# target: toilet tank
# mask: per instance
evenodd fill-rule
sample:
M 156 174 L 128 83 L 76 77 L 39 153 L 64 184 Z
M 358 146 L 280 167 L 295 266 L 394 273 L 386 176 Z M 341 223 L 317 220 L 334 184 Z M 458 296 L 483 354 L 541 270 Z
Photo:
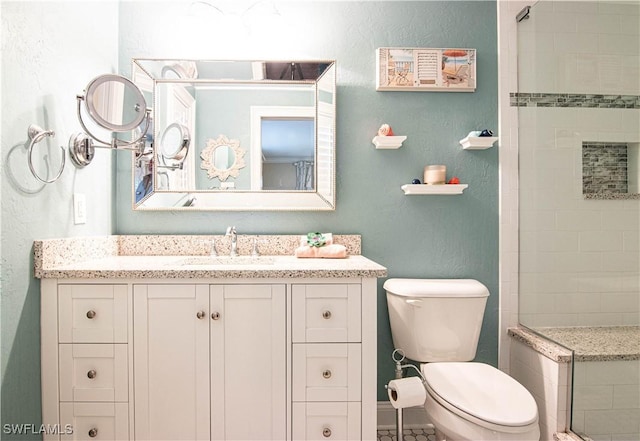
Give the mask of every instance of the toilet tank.
M 393 343 L 396 349 L 402 349 L 407 358 L 419 362 L 472 361 L 475 357 L 486 303 L 489 292 L 485 285 L 476 280 L 468 279 L 395 279 L 387 279 L 383 286 L 386 291 Z

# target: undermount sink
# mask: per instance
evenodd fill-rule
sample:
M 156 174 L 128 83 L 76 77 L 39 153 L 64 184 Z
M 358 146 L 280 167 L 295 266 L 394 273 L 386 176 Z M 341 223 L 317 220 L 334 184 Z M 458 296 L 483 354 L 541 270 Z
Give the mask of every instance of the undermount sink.
M 271 256 L 195 256 L 183 259 L 179 263 L 182 265 L 270 265 L 275 262 L 275 258 Z

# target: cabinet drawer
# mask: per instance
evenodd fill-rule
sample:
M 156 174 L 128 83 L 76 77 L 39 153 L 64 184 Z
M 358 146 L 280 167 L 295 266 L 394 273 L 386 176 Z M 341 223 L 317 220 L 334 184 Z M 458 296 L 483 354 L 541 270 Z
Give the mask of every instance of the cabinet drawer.
M 60 366 L 59 373 L 60 401 L 127 401 L 128 390 L 127 344 L 59 344 L 59 360 Z
M 292 289 L 292 336 L 294 342 L 361 342 L 361 286 L 356 284 L 323 284 L 313 285 L 294 285 Z
M 293 403 L 293 437 L 294 441 L 303 440 L 325 440 L 361 440 L 361 405 L 357 402 L 328 402 L 326 403 Z
M 60 415 L 61 427 L 67 427 L 69 424 L 73 429 L 73 433 L 68 435 L 62 435 L 60 440 L 108 440 L 112 441 L 117 440 L 129 440 L 128 406 L 127 403 L 60 403 Z
M 60 285 L 58 292 L 59 342 L 64 343 L 127 343 L 127 285 Z
M 357 343 L 349 344 L 293 344 L 293 401 L 361 401 L 361 346 Z

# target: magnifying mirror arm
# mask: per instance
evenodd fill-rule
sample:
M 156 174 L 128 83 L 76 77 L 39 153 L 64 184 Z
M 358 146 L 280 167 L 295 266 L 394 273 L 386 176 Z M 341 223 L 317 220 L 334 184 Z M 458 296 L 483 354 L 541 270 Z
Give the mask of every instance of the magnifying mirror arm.
M 84 132 L 88 134 L 94 140 L 100 144 L 93 143 L 93 147 L 97 148 L 118 149 L 134 150 L 140 152 L 144 147 L 144 142 L 141 142 L 146 135 L 150 125 L 150 118 L 151 108 L 145 108 L 145 125 L 144 129 L 139 137 L 132 141 L 125 141 L 117 139 L 115 131 L 112 134 L 112 138 L 110 142 L 105 141 L 96 136 L 86 125 L 84 122 L 81 111 L 81 104 L 85 99 L 85 95 L 77 95 L 77 116 Z
M 162 164 L 157 165 L 158 168 L 163 168 L 173 170 L 183 170 L 184 166 L 184 162 L 186 159 L 188 155 L 189 150 L 189 146 L 188 142 L 185 146 L 185 150 L 184 154 L 181 159 L 177 160 L 177 162 L 173 164 L 167 164 L 163 157 Z
M 172 170 L 176 170 L 177 169 L 182 170 L 184 166 L 183 162 L 178 163 L 180 164 L 170 165 L 157 165 L 157 168 L 163 168 Z

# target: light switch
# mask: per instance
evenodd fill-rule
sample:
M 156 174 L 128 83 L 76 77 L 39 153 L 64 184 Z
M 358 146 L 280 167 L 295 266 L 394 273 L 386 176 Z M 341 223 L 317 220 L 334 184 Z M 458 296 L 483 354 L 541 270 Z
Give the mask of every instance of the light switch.
M 73 199 L 74 213 L 74 224 L 86 224 L 86 197 L 84 193 L 74 193 Z

